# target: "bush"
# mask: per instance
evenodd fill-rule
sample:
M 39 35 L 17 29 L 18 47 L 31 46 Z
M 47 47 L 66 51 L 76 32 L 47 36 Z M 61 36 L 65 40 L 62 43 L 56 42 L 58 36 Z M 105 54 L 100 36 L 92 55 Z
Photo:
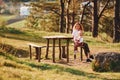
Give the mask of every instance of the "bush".
M 93 71 L 102 72 L 109 72 L 107 71 L 115 72 L 119 72 L 120 70 L 120 53 L 112 52 L 100 52 L 102 53 L 98 53 L 95 57 L 95 61 L 93 61 L 92 66 Z
M 99 28 L 100 32 L 104 32 L 111 37 L 113 37 L 113 17 L 104 17 L 100 22 L 101 25 L 99 25 L 100 27 Z
M 27 27 L 34 29 L 43 31 L 47 31 L 52 32 L 53 31 L 58 32 L 59 30 L 59 20 L 58 15 L 51 13 L 47 14 L 41 15 L 39 15 L 43 17 L 37 17 L 33 15 L 31 15 L 26 18 L 27 22 L 27 24 L 26 22 Z

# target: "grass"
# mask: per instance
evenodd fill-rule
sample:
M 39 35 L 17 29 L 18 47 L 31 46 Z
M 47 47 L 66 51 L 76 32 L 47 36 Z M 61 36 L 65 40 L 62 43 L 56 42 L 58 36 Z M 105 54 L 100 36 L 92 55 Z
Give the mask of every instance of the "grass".
M 89 80 L 101 80 L 116 79 L 120 79 L 119 74 L 120 73 L 101 73 L 91 72 L 87 71 L 87 72 L 83 69 L 71 67 L 72 66 L 65 66 L 57 64 L 42 63 L 32 62 L 28 60 L 25 61 L 17 58 L 11 55 L 6 55 L 6 53 L 1 51 L 0 52 L 0 61 L 1 59 L 0 66 L 0 72 L 1 70 L 0 74 L 3 74 L 0 77 L 1 80 L 22 80 L 20 79 L 25 80 L 35 80 L 33 79 L 38 80 L 82 80 L 80 79 Z M 108 75 L 115 75 L 111 77 L 112 76 L 108 77 L 106 76 L 110 76 Z
M 89 80 L 97 80 L 120 79 L 119 74 L 120 76 L 120 73 L 108 72 L 110 73 L 103 73 L 93 72 L 90 63 L 83 63 L 79 61 L 69 60 L 71 61 L 68 65 L 67 63 L 63 64 L 59 63 L 58 61 L 58 59 L 56 64 L 52 63 L 52 62 L 51 58 L 50 61 L 42 60 L 41 63 L 39 63 L 34 60 L 30 60 L 27 58 L 21 58 L 17 59 L 16 57 L 4 55 L 0 55 L 0 57 L 3 56 L 2 61 L 1 59 L 1 64 L 5 63 L 4 64 L 4 66 L 3 64 L 1 68 L 0 66 L 0 74 L 5 74 L 0 77 L 1 80 L 20 80 L 33 80 L 31 79 L 40 80 L 82 80 L 80 79 Z M 90 45 L 91 50 L 95 52 L 108 50 L 109 51 L 113 51 L 115 48 L 118 52 L 120 51 L 119 48 L 120 44 L 105 43 L 101 43 L 101 41 L 98 41 L 99 45 L 96 45 L 92 44 L 92 43 L 97 42 L 97 38 L 96 41 L 90 39 L 91 44 L 88 42 Z M 2 37 L 2 38 L 5 43 L 10 44 L 17 47 L 17 48 L 21 47 L 20 44 L 25 44 L 29 42 L 29 40 L 27 41 L 17 39 L 5 38 Z M 73 55 L 72 49 L 74 47 L 70 45 L 70 55 L 71 59 Z M 28 49 L 28 47 L 27 45 L 23 45 L 22 48 Z M 40 43 L 36 42 L 36 44 L 45 45 L 45 43 Z M 45 53 L 43 49 L 42 52 L 43 53 Z M 108 47 L 110 46 L 115 46 L 113 47 Z M 56 55 L 56 59 L 57 57 L 59 55 Z M 44 55 L 41 56 L 44 58 Z M 12 43 L 10 42 L 14 42 L 14 44 Z M 51 54 L 51 49 L 50 52 Z M 51 56 L 50 54 L 49 57 Z M 75 64 L 77 63 L 78 65 Z M 47 74 L 47 78 L 46 76 Z M 94 49 L 96 50 L 93 50 Z M 78 59 L 78 56 L 77 57 Z M 5 62 L 4 61 L 5 59 Z
M 15 15 L 0 15 L 0 18 L 2 18 L 6 20 L 6 21 L 15 17 Z
M 89 63 L 81 62 L 79 59 L 79 54 L 77 54 L 77 60 L 74 60 L 73 57 L 73 43 L 71 40 L 69 52 L 70 52 L 70 63 L 66 63 L 66 61 L 64 58 L 61 62 L 58 58 L 58 54 L 56 54 L 56 63 L 52 63 L 52 59 L 51 58 L 52 54 L 52 49 L 50 48 L 49 54 L 50 60 L 46 60 L 45 61 L 44 56 L 46 52 L 45 49 L 42 49 L 42 58 L 43 58 L 39 64 L 35 59 L 30 60 L 28 55 L 27 58 L 18 58 L 11 55 L 10 56 L 9 50 L 7 53 L 0 49 L 0 80 L 82 80 L 80 79 L 87 80 L 119 80 L 120 78 L 120 73 L 110 72 L 104 72 L 102 73 L 94 72 L 91 67 L 91 63 Z M 0 28 L 0 43 L 5 44 L 11 45 L 14 49 L 22 49 L 28 51 L 28 47 L 27 43 L 34 43 L 40 45 L 46 45 L 46 40 L 43 39 L 42 36 L 55 35 L 64 35 L 71 36 L 71 34 L 66 34 L 54 32 L 49 32 L 49 35 L 48 32 L 35 30 L 26 28 L 22 23 L 25 21 L 21 21 L 23 22 L 20 22 L 9 25 L 5 28 L 4 29 Z M 96 54 L 99 52 L 112 51 L 116 52 L 120 52 L 120 43 L 113 43 L 107 42 L 100 38 L 101 37 L 95 38 L 91 37 L 91 33 L 89 32 L 85 32 L 84 37 L 84 41 L 88 43 L 91 51 L 91 53 Z M 58 53 L 59 49 L 57 47 L 56 49 L 56 53 Z M 66 42 L 63 42 L 64 46 Z M 33 53 L 33 59 L 34 57 L 35 53 L 34 55 Z M 102 34 L 103 36 L 105 35 L 103 34 Z M 34 54 L 34 51 L 33 52 Z M 85 57 L 84 58 L 85 60 Z
M 17 29 L 25 27 L 25 25 L 23 25 L 27 22 L 25 20 L 21 20 L 23 21 L 16 22 L 12 24 L 8 25 L 8 27 L 14 28 L 18 28 Z M 16 24 L 17 24 L 17 25 L 16 26 Z

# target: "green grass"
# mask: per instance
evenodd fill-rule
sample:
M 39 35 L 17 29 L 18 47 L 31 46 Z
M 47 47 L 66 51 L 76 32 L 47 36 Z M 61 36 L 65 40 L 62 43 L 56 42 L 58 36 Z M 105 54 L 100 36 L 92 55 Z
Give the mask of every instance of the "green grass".
M 6 20 L 6 21 L 15 17 L 15 15 L 0 15 L 0 18 L 2 18 Z
M 32 62 L 28 60 L 24 60 L 26 61 L 17 58 L 11 55 L 5 55 L 8 54 L 0 50 L 0 61 L 1 59 L 0 64 L 0 80 L 22 80 L 20 79 L 25 80 L 35 80 L 33 79 L 38 80 L 82 80 L 80 79 L 89 80 L 101 80 L 116 79 L 120 79 L 119 74 L 120 73 L 99 73 L 91 72 L 87 72 L 79 68 L 77 69 L 69 66 L 65 66 L 56 64 L 42 63 Z M 111 77 L 106 77 L 109 76 Z
M 49 32 L 49 35 L 48 32 L 43 31 L 39 31 L 31 29 L 27 29 L 23 30 L 22 28 L 22 30 L 15 28 L 7 27 L 3 27 L 5 28 L 0 28 L 0 36 L 8 38 L 11 38 L 20 40 L 24 40 L 36 42 L 45 42 L 45 39 L 44 41 L 42 37 L 44 36 L 57 35 L 63 35 L 70 36 L 70 34 L 59 33 L 55 32 Z
M 72 46 L 73 42 L 71 40 L 70 47 L 69 51 L 70 53 L 70 63 L 65 63 L 66 60 L 62 62 L 65 62 L 63 63 L 58 60 L 58 54 L 56 54 L 56 63 L 52 63 L 51 54 L 52 56 L 52 49 L 50 49 L 49 54 L 50 60 L 44 60 L 45 50 L 46 49 L 42 49 L 42 60 L 39 64 L 36 60 L 29 60 L 28 55 L 27 58 L 17 58 L 11 55 L 10 56 L 9 50 L 7 53 L 0 49 L 0 80 L 82 80 L 80 79 L 87 80 L 119 80 L 120 78 L 120 73 L 110 72 L 103 73 L 93 72 L 92 67 L 90 63 L 85 63 L 80 61 L 74 60 L 73 59 L 73 44 Z M 46 45 L 46 40 L 42 38 L 42 36 L 57 35 L 64 35 L 71 36 L 71 34 L 67 34 L 54 32 L 50 32 L 40 31 L 32 29 L 29 29 L 24 26 L 24 21 L 20 22 L 18 22 L 7 26 L 3 28 L 4 27 L 0 28 L 0 43 L 12 45 L 11 46 L 16 49 L 20 49 L 27 50 L 28 52 L 28 47 L 27 43 L 29 43 L 29 42 L 41 45 Z M 91 53 L 95 54 L 98 52 L 112 51 L 116 52 L 120 52 L 120 43 L 111 43 L 106 41 L 106 35 L 104 34 L 100 34 L 104 36 L 104 37 L 102 40 L 101 37 L 95 38 L 92 37 L 90 32 L 85 32 L 84 37 L 84 41 L 88 43 L 91 51 Z M 56 49 L 56 53 L 58 53 L 59 49 Z M 77 59 L 79 58 L 79 54 L 77 54 Z M 64 46 L 66 42 L 63 42 Z M 21 53 L 22 55 L 22 52 Z
M 25 26 L 26 21 L 25 20 L 21 20 L 23 21 L 20 21 L 13 23 L 7 26 L 10 27 L 19 29 L 20 28 L 24 28 Z M 16 26 L 16 24 L 17 24 L 17 25 Z

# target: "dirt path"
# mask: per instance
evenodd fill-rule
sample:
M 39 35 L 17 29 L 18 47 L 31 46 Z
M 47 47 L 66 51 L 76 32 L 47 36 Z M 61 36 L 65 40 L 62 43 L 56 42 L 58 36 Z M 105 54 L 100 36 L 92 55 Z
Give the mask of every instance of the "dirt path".
M 19 21 L 24 20 L 24 17 L 15 17 L 15 18 L 8 20 L 6 25 L 8 25 Z

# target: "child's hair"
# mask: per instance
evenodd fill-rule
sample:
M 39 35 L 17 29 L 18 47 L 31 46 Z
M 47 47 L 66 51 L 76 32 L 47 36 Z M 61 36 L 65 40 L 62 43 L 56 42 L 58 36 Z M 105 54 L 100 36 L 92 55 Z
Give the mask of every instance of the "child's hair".
M 84 31 L 83 25 L 81 23 L 77 22 L 76 22 L 73 27 L 73 31 L 74 30 L 76 29 L 76 25 L 79 25 L 81 30 Z

